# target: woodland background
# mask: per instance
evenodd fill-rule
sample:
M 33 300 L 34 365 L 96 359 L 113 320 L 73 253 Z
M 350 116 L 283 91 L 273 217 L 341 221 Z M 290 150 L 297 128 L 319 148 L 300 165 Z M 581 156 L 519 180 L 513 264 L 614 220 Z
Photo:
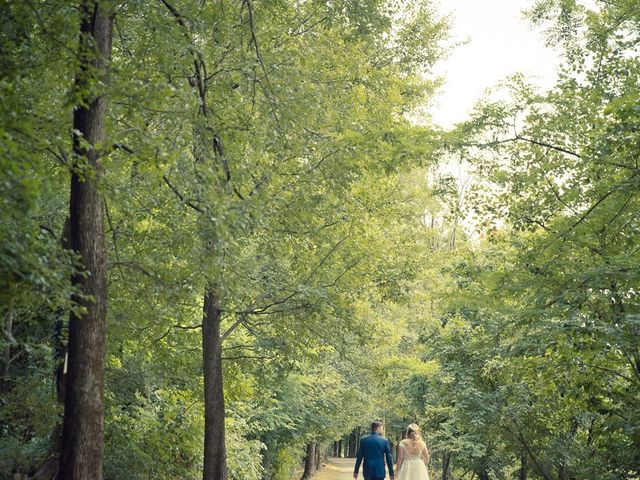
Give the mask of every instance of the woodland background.
M 448 21 L 431 1 L 202 0 L 116 1 L 2 0 L 0 8 L 0 313 L 3 319 L 0 412 L 0 478 L 57 478 L 286 480 L 311 474 L 323 454 L 344 452 L 373 418 L 385 418 L 387 435 L 396 445 L 408 421 L 424 427 L 435 479 L 640 479 L 640 316 L 640 164 L 640 4 L 635 0 L 596 0 L 590 9 L 572 0 L 532 0 L 528 17 L 565 56 L 555 89 L 539 93 L 520 75 L 496 88 L 510 94 L 481 98 L 470 120 L 444 132 L 424 114 L 440 83 L 430 70 L 449 50 Z

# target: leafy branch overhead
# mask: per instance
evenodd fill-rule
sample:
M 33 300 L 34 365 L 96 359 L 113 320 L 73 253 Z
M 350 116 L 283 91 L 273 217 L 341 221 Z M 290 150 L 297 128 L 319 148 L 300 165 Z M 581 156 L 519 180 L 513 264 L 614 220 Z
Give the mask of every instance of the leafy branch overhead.
M 394 453 L 410 422 L 420 424 L 429 450 L 431 479 L 635 480 L 639 477 L 640 265 L 640 87 L 640 12 L 636 0 L 530 1 L 525 16 L 563 56 L 554 88 L 540 92 L 522 75 L 513 76 L 480 99 L 469 119 L 445 131 L 425 114 L 443 84 L 432 68 L 450 53 L 447 8 L 430 1 L 157 0 L 148 2 L 27 0 L 0 3 L 0 365 L 0 479 L 37 478 L 290 480 L 310 477 L 330 455 L 352 457 L 371 420 L 383 419 Z

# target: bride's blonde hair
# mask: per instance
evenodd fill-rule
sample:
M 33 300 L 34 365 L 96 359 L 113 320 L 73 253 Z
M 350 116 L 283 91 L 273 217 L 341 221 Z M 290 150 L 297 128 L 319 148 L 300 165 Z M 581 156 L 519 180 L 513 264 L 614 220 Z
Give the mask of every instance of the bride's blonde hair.
M 409 425 L 408 425 L 406 433 L 407 438 L 411 439 L 414 444 L 420 442 L 422 439 L 421 430 L 420 428 L 417 424 L 413 423 Z

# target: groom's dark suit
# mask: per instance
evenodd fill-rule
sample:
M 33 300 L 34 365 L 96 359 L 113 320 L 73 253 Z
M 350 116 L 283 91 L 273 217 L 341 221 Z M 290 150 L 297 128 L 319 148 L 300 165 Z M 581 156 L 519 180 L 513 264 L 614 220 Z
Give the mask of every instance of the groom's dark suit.
M 381 436 L 379 432 L 374 432 L 362 438 L 358 449 L 354 473 L 357 474 L 364 459 L 363 474 L 365 480 L 384 480 L 386 476 L 385 469 L 385 457 L 390 476 L 394 475 L 392 458 L 390 444 L 388 440 Z

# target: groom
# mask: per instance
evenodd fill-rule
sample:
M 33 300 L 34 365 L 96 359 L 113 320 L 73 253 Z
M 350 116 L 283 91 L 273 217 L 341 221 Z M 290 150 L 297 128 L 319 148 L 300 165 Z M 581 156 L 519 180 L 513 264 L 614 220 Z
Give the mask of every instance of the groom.
M 394 479 L 393 463 L 389 441 L 382 436 L 383 423 L 375 420 L 371 425 L 371 433 L 365 436 L 360 440 L 360 444 L 357 453 L 354 475 L 354 479 L 357 479 L 360 466 L 364 459 L 363 475 L 365 480 L 384 480 L 386 476 L 385 473 L 385 457 L 391 480 Z

